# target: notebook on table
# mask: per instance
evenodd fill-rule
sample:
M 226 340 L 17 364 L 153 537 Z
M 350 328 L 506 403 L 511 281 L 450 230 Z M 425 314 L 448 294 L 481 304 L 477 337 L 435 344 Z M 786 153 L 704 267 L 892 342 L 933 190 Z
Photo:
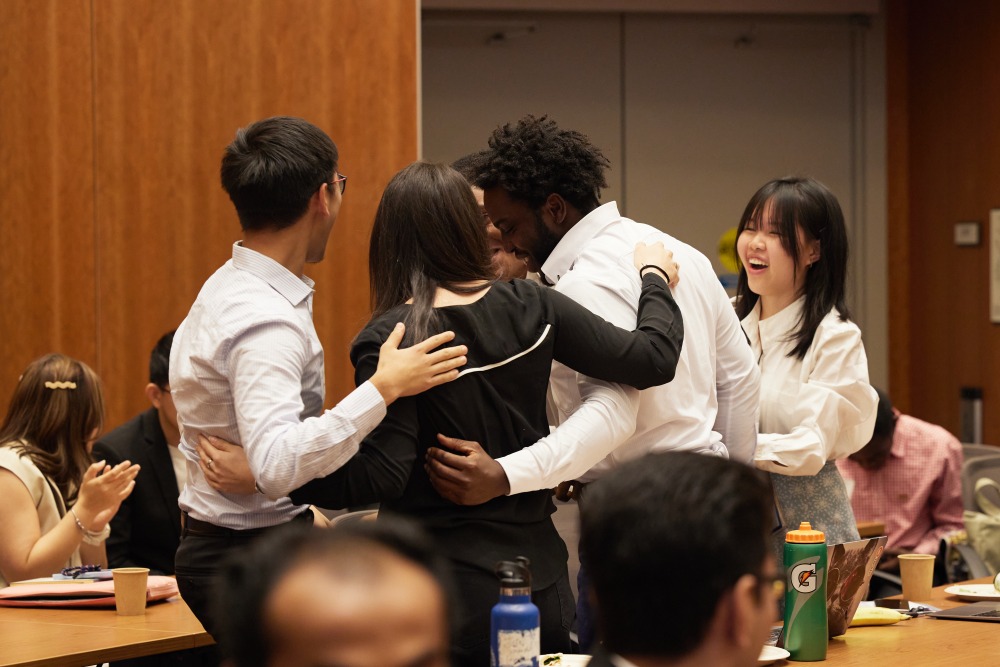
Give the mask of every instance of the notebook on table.
M 86 584 L 81 584 L 75 581 L 67 582 L 25 583 L 0 589 L 0 606 L 17 607 L 115 607 L 114 581 L 96 581 Z M 147 583 L 147 601 L 163 600 L 179 594 L 175 578 L 165 576 L 149 576 Z

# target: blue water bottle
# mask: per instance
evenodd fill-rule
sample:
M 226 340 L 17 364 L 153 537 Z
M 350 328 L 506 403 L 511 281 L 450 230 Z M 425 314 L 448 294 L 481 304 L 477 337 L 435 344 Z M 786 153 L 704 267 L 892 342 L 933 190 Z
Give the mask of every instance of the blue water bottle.
M 537 606 L 531 602 L 529 559 L 519 556 L 515 561 L 503 561 L 497 564 L 495 571 L 500 580 L 500 599 L 491 612 L 491 667 L 538 667 L 538 657 L 540 653 L 540 615 Z

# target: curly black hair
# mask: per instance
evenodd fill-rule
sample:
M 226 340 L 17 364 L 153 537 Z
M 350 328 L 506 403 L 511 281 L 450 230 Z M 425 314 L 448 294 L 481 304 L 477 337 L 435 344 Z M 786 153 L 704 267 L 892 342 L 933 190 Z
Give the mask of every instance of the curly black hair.
M 560 129 L 554 121 L 545 116 L 537 117 L 529 114 L 513 125 L 507 123 L 493 132 L 489 140 L 489 149 L 484 155 L 474 182 L 480 188 L 487 189 L 499 186 L 513 199 L 524 202 L 533 208 L 539 208 L 550 194 L 559 194 L 584 216 L 598 206 L 600 190 L 608 186 L 604 173 L 611 164 L 601 151 L 579 132 Z
M 451 164 L 451 167 L 460 173 L 470 184 L 474 184 L 480 170 L 489 154 L 487 151 L 483 150 L 460 157 Z

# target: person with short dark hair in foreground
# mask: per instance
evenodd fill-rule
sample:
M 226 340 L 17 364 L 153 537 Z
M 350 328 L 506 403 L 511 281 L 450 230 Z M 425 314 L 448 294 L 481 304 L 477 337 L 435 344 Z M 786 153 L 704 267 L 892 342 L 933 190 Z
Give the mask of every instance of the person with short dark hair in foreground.
M 233 667 L 301 667 L 313 665 L 335 665 L 339 667 L 447 667 L 450 584 L 443 559 L 431 549 L 421 530 L 402 520 L 383 519 L 376 522 L 365 521 L 319 531 L 293 523 L 262 538 L 246 551 L 236 555 L 221 569 L 214 597 L 217 611 L 220 650 Z
M 703 665 L 740 667 L 755 665 L 777 614 L 775 582 L 783 581 L 768 547 L 768 532 L 773 522 L 768 487 L 749 466 L 726 459 L 687 452 L 651 454 L 623 465 L 587 488 L 587 511 L 581 514 L 581 548 L 589 567 L 603 650 L 597 650 L 590 667 L 647 667 Z

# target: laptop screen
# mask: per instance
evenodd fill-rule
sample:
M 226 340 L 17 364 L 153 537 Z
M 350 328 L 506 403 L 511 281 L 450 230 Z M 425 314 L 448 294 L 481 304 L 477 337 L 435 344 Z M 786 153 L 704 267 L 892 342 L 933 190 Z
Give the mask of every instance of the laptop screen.
M 828 545 L 827 603 L 829 631 L 831 637 L 844 634 L 860 603 L 867 594 L 869 582 L 883 552 L 887 539 L 886 535 L 842 544 Z

